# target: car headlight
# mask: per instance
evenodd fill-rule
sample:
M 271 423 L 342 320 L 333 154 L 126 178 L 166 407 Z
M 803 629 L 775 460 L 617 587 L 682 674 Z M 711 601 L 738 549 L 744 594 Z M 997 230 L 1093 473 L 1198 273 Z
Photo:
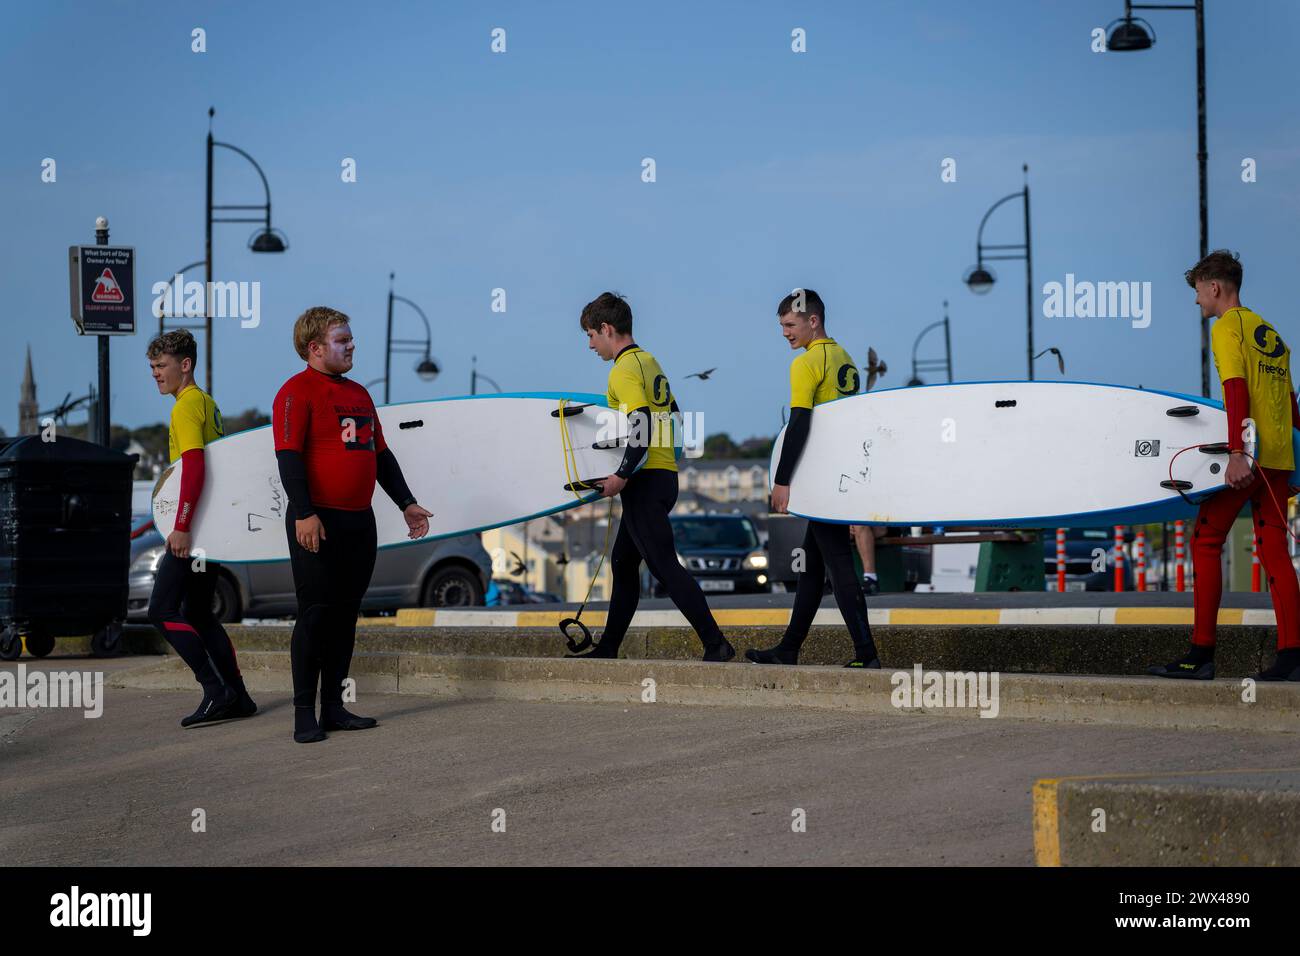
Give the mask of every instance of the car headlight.
M 768 567 L 768 558 L 766 554 L 762 552 L 753 552 L 744 559 L 743 566 L 746 569 L 762 569 Z
M 130 569 L 131 573 L 156 573 L 159 563 L 166 552 L 165 545 L 147 549 L 139 554 L 132 563 Z

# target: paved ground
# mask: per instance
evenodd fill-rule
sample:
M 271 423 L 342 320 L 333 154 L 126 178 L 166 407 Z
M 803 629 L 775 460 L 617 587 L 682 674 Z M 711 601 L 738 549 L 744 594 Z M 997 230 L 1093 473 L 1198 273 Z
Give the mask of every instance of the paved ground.
M 356 709 L 380 717 L 382 726 L 308 746 L 292 744 L 288 696 L 263 696 L 263 712 L 253 719 L 183 732 L 176 721 L 196 703 L 197 693 L 108 688 L 104 716 L 95 720 L 67 710 L 0 711 L 0 856 L 9 866 L 39 864 L 894 864 L 1032 864 L 1031 786 L 1037 778 L 1063 775 L 1300 766 L 1300 735 L 1165 732 L 1097 726 L 905 716 L 845 716 L 802 710 L 444 700 L 399 696 L 369 696 Z M 40 667 L 114 670 L 140 661 L 49 658 Z M 206 810 L 207 833 L 191 832 L 193 809 Z M 793 809 L 807 812 L 807 833 L 791 832 Z M 492 833 L 492 811 L 505 810 L 506 833 Z

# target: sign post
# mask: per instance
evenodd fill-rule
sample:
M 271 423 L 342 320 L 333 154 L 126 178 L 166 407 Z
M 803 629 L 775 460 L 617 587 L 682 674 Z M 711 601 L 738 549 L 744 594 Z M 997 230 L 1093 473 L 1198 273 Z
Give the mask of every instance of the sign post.
M 107 446 L 110 440 L 110 406 L 109 336 L 135 334 L 134 247 L 109 247 L 107 218 L 99 217 L 96 221 L 96 244 L 92 246 L 69 246 L 69 267 L 71 315 L 79 335 L 98 335 L 98 359 L 99 387 L 94 428 L 96 441 Z

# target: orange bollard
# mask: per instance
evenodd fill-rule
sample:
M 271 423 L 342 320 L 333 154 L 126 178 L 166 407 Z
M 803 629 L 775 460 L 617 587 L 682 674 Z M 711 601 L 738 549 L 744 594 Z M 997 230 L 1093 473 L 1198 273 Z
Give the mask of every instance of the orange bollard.
M 1114 550 L 1114 591 L 1120 592 L 1124 590 L 1123 567 L 1124 557 L 1122 548 L 1123 544 L 1124 530 L 1123 526 L 1116 525 L 1114 529 L 1115 533 Z
M 1260 592 L 1261 588 L 1261 569 L 1259 557 L 1259 541 L 1257 533 L 1253 538 L 1252 547 L 1251 590 L 1256 593 Z
M 1066 591 L 1066 543 L 1066 529 L 1058 527 L 1056 537 L 1057 589 L 1058 593 Z
M 1175 524 L 1176 591 L 1185 592 L 1185 522 L 1178 519 Z
M 1135 587 L 1137 591 L 1145 591 L 1146 571 L 1145 536 L 1145 529 L 1139 528 L 1136 532 L 1135 544 L 1136 550 L 1136 574 Z

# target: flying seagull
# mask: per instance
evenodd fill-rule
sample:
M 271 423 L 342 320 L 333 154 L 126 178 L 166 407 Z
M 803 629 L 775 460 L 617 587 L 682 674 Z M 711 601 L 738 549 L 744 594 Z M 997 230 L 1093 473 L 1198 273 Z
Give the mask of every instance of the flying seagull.
M 887 371 L 887 364 L 883 361 L 879 360 L 874 348 L 869 347 L 868 354 L 868 364 L 863 368 L 867 373 L 866 385 L 864 391 L 869 391 L 876 382 L 878 378 L 883 377 Z

